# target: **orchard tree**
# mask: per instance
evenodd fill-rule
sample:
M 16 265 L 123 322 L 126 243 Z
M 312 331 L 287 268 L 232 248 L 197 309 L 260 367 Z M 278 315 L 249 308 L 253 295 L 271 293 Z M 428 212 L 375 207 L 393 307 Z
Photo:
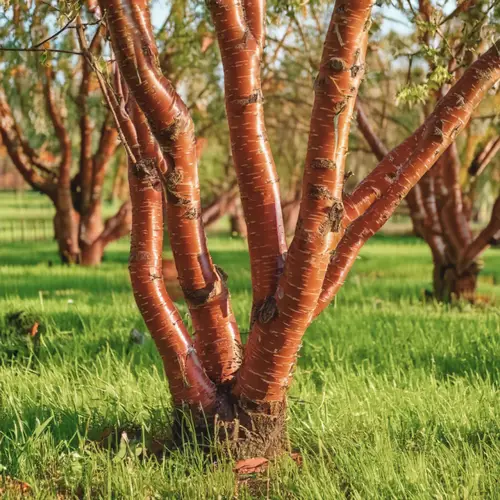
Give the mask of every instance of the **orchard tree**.
M 414 134 L 383 158 L 378 167 L 348 196 L 343 191 L 348 136 L 359 86 L 363 76 L 373 0 L 339 0 L 335 2 L 314 87 L 314 96 L 298 224 L 289 249 L 284 236 L 278 178 L 265 128 L 260 70 L 265 38 L 266 5 L 263 0 L 210 0 L 207 5 L 212 17 L 224 67 L 225 102 L 233 157 L 247 227 L 252 279 L 253 302 L 248 343 L 243 350 L 230 301 L 227 274 L 211 260 L 202 222 L 194 125 L 186 105 L 161 70 L 146 0 L 99 0 L 120 72 L 110 100 L 127 143 L 133 220 L 129 268 L 135 300 L 161 354 L 176 410 L 178 431 L 186 412 L 193 418 L 197 431 L 215 436 L 238 457 L 275 456 L 285 447 L 286 400 L 304 333 L 314 318 L 328 305 L 339 290 L 364 243 L 381 228 L 407 194 L 455 140 L 479 102 L 500 77 L 500 45 L 496 43 L 472 64 L 443 98 L 423 124 Z M 164 198 L 167 206 L 166 221 L 179 278 L 192 321 L 193 338 L 169 297 L 161 277 Z
M 54 231 L 63 262 L 96 265 L 101 262 L 104 249 L 108 243 L 129 234 L 131 225 L 131 204 L 126 200 L 116 215 L 104 223 L 102 217 L 102 209 L 105 178 L 115 157 L 119 161 L 111 193 L 114 198 L 124 178 L 119 154 L 115 155 L 119 141 L 112 114 L 101 106 L 103 95 L 99 88 L 105 86 L 111 62 L 103 51 L 104 26 L 101 22 L 97 2 L 87 2 L 87 8 L 79 15 L 79 5 L 73 2 L 61 2 L 57 9 L 46 3 L 27 4 L 15 1 L 8 12 L 11 16 L 0 27 L 2 42 L 1 50 L 6 69 L 3 76 L 3 89 L 0 93 L 0 132 L 12 162 L 33 189 L 48 196 L 55 206 Z M 161 62 L 163 68 L 180 87 L 187 80 L 197 82 L 188 89 L 187 97 L 192 103 L 190 108 L 203 135 L 220 133 L 222 116 L 215 120 L 208 120 L 207 108 L 223 108 L 222 92 L 215 75 L 218 62 L 215 54 L 196 60 L 194 51 L 202 45 L 205 34 L 203 17 L 188 9 L 185 1 L 172 2 L 171 9 L 164 24 L 158 31 L 162 43 Z M 205 171 L 208 183 L 202 219 L 208 227 L 236 207 L 237 192 L 234 179 L 224 175 L 221 168 L 214 161 Z M 174 32 L 177 40 L 186 40 L 186 28 L 194 25 L 200 34 L 186 45 L 163 40 L 166 29 Z M 165 261 L 166 276 L 175 279 L 175 267 L 171 261 Z M 200 137 L 197 142 L 197 155 L 201 156 L 208 139 Z M 55 25 L 56 20 L 62 27 L 49 35 L 47 26 Z M 205 53 L 210 44 L 205 43 Z
M 129 233 L 131 222 L 131 205 L 127 200 L 115 215 L 104 223 L 102 216 L 102 200 L 105 175 L 118 144 L 118 134 L 110 112 L 103 115 L 92 66 L 78 51 L 75 29 L 83 30 L 83 23 L 75 24 L 77 11 L 63 3 L 57 13 L 47 4 L 38 2 L 33 5 L 15 2 L 10 10 L 12 18 L 2 26 L 3 45 L 1 51 L 5 67 L 0 94 L 0 134 L 12 162 L 28 184 L 35 190 L 49 197 L 55 208 L 54 231 L 62 262 L 95 265 L 100 263 L 107 244 Z M 99 25 L 94 31 L 90 50 L 98 61 L 102 50 L 104 27 Z M 60 17 L 65 19 L 63 28 L 49 35 L 46 26 Z M 32 44 L 28 48 L 13 46 L 13 41 L 17 43 Z M 74 163 L 79 166 L 75 175 Z
M 475 240 L 471 227 L 471 220 L 479 176 L 494 158 L 500 146 L 500 141 L 495 127 L 489 126 L 498 114 L 498 97 L 489 95 L 483 108 L 490 111 L 483 120 L 480 116 L 472 116 L 465 125 L 467 137 L 461 156 L 458 140 L 454 140 L 433 167 L 407 195 L 407 200 L 416 233 L 424 239 L 430 247 L 434 263 L 433 282 L 433 294 L 436 299 L 446 301 L 456 298 L 462 298 L 473 301 L 476 297 L 477 279 L 481 265 L 477 260 L 478 255 L 498 239 L 498 202 L 494 205 L 491 220 L 486 229 Z M 398 51 L 409 57 L 408 82 L 399 91 L 399 101 L 417 107 L 421 106 L 424 116 L 428 115 L 432 104 L 445 96 L 450 85 L 458 80 L 463 73 L 466 65 L 477 58 L 477 54 L 489 36 L 494 36 L 497 28 L 492 20 L 499 12 L 495 2 L 485 1 L 463 2 L 447 16 L 439 7 L 429 0 L 423 0 L 418 2 L 418 10 L 410 10 L 400 7 L 417 27 L 413 38 L 400 40 Z M 379 161 L 389 153 L 382 139 L 375 133 L 362 106 L 358 104 L 358 126 Z M 476 132 L 480 127 L 487 135 Z

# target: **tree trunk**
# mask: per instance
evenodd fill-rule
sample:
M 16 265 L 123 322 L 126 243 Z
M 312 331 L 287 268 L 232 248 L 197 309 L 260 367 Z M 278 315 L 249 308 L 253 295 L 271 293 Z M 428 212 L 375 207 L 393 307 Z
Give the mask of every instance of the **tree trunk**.
M 316 82 L 299 221 L 287 256 L 277 178 L 265 132 L 260 81 L 260 60 L 264 46 L 265 2 L 261 0 L 209 1 L 223 59 L 226 103 L 233 152 L 248 231 L 248 243 L 251 262 L 253 305 L 249 338 L 243 355 L 227 287 L 227 275 L 211 260 L 202 223 L 193 123 L 185 104 L 158 67 L 158 54 L 146 0 L 100 0 L 120 73 L 115 82 L 112 105 L 128 146 L 130 188 L 133 218 L 129 270 L 135 300 L 160 353 L 175 408 L 174 436 L 182 443 L 189 442 L 193 427 L 185 422 L 193 418 L 195 432 L 213 443 L 214 436 L 233 458 L 274 457 L 287 448 L 285 422 L 287 390 L 291 382 L 304 334 L 314 317 L 333 299 L 366 241 L 382 227 L 400 203 L 452 142 L 484 95 L 500 76 L 500 57 L 496 45 L 473 64 L 418 131 L 374 171 L 347 201 L 343 188 L 350 125 L 357 91 L 363 77 L 372 0 L 336 1 Z M 193 324 L 190 332 L 166 290 L 163 251 L 163 210 L 165 206 L 175 265 Z M 448 270 L 443 275 L 449 289 L 464 295 L 469 281 L 463 272 L 452 287 L 453 277 Z
M 248 234 L 247 230 L 247 226 L 245 220 L 242 207 L 240 202 L 238 201 L 235 205 L 231 214 L 230 219 L 230 230 L 232 235 L 241 237 L 246 238 Z
M 124 185 L 128 193 L 127 176 L 127 166 L 126 162 L 120 159 L 120 161 L 116 169 L 115 174 L 113 178 L 112 189 L 109 197 L 109 201 L 112 202 L 123 199 L 124 193 L 126 197 L 128 195 L 125 192 Z
M 78 234 L 79 216 L 77 212 L 73 210 L 63 210 L 57 207 L 56 208 L 56 213 L 54 217 L 54 230 L 55 238 L 57 242 L 59 250 L 59 254 L 63 263 L 68 264 L 76 264 L 80 263 L 80 249 L 78 243 Z
M 259 457 L 271 459 L 291 451 L 286 425 L 286 402 L 256 403 L 231 395 L 231 385 L 221 385 L 216 388 L 217 394 L 214 406 L 210 413 L 195 411 L 186 413 L 185 409 L 177 408 L 174 412 L 174 421 L 172 433 L 174 443 L 183 446 L 188 442 L 196 442 L 206 449 L 214 451 L 214 447 L 220 452 L 237 460 Z
M 81 249 L 81 265 L 88 267 L 97 266 L 101 264 L 103 258 L 104 250 L 102 242 L 99 238 L 90 244 L 82 244 Z
M 457 270 L 456 266 L 452 265 L 443 266 L 435 263 L 433 274 L 433 290 L 435 299 L 442 302 L 452 302 L 458 300 L 464 300 L 474 302 L 476 298 L 477 282 L 479 269 L 475 264 L 471 265 L 467 270 L 460 272 Z

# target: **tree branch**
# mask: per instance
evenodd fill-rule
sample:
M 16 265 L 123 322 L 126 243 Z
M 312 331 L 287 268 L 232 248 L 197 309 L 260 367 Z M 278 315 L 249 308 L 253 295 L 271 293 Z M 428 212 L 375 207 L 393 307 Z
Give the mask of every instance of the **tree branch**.
M 176 267 L 179 271 L 179 280 L 190 311 L 196 336 L 195 345 L 207 373 L 212 380 L 219 382 L 230 380 L 239 366 L 240 354 L 239 332 L 231 309 L 225 274 L 214 266 L 207 247 L 205 234 L 201 219 L 201 210 L 194 125 L 185 105 L 171 84 L 163 75 L 158 64 L 158 55 L 146 1 L 114 0 L 101 0 L 100 5 L 107 17 L 109 31 L 120 69 L 130 91 L 144 115 L 155 138 L 166 162 L 158 177 L 155 164 L 150 164 L 149 159 L 136 163 L 131 173 L 138 178 L 149 177 L 156 187 L 160 189 L 162 180 L 166 194 L 167 208 L 167 224 Z M 144 131 L 142 141 L 151 140 L 151 136 Z
M 400 168 L 390 187 L 383 197 L 373 203 L 368 211 L 350 226 L 335 253 L 331 264 L 336 271 L 325 280 L 325 286 L 320 298 L 316 314 L 327 306 L 340 288 L 364 243 L 384 225 L 395 209 L 410 190 L 440 157 L 468 122 L 473 111 L 487 92 L 500 76 L 500 46 L 497 42 L 469 68 L 443 99 L 440 100 L 434 112 L 428 117 L 423 126 L 423 133 L 412 153 Z
M 252 279 L 253 302 L 252 307 L 252 320 L 266 299 L 275 293 L 279 276 L 282 272 L 287 245 L 284 232 L 279 189 L 279 180 L 267 136 L 264 119 L 263 98 L 261 86 L 261 66 L 264 32 L 265 1 L 246 0 L 244 10 L 239 0 L 228 0 L 223 2 L 210 1 L 209 6 L 217 35 L 224 69 L 225 98 L 233 158 L 247 227 Z
M 488 224 L 463 252 L 460 257 L 458 266 L 459 272 L 463 272 L 492 244 L 497 243 L 500 239 L 500 195 L 494 205 L 492 211 L 491 218 Z
M 4 93 L 0 90 L 0 132 L 2 140 L 13 163 L 24 179 L 33 189 L 47 194 L 52 201 L 56 202 L 56 186 L 55 182 L 39 175 L 32 167 L 30 163 L 30 159 L 26 154 L 23 145 L 24 139 L 18 135 L 20 133 L 11 110 Z
M 356 0 L 350 2 L 336 1 L 326 38 L 319 73 L 316 80 L 314 105 L 312 113 L 299 219 L 294 238 L 287 257 L 284 273 L 280 279 L 276 294 L 268 299 L 258 312 L 246 349 L 244 362 L 238 374 L 234 392 L 253 401 L 282 401 L 290 381 L 303 335 L 311 320 L 321 289 L 329 259 L 329 250 L 335 243 L 340 232 L 343 213 L 342 197 L 344 177 L 344 170 L 350 124 L 358 89 L 362 79 L 372 4 L 372 0 Z

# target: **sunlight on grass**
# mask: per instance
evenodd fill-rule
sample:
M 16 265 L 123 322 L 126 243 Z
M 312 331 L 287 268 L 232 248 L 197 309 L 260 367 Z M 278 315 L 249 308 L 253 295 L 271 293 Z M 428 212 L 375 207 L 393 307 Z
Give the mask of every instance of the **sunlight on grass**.
M 238 487 L 238 498 L 265 497 L 269 488 L 270 498 L 495 498 L 499 491 L 500 463 L 500 410 L 498 387 L 500 380 L 500 310 L 496 304 L 475 308 L 468 305 L 445 306 L 423 301 L 423 290 L 430 286 L 431 262 L 426 245 L 412 238 L 377 237 L 366 247 L 336 302 L 313 325 L 306 335 L 290 399 L 289 429 L 292 446 L 299 449 L 304 459 L 301 469 L 287 457 L 275 463 L 267 475 Z M 105 433 L 119 429 L 139 429 L 139 440 L 168 434 L 171 405 L 160 361 L 148 334 L 143 345 L 132 343 L 128 334 L 133 327 L 146 331 L 132 298 L 127 271 L 127 240 L 111 245 L 101 269 L 70 268 L 59 266 L 53 241 L 30 245 L 15 243 L 0 246 L 0 332 L 5 332 L 6 314 L 21 310 L 34 312 L 45 327 L 36 353 L 22 348 L 0 359 L 0 472 L 27 482 L 41 498 L 102 498 L 233 498 L 236 489 L 231 462 L 219 461 L 216 465 L 195 449 L 174 452 L 159 461 L 154 457 L 138 457 L 132 448 L 124 448 L 123 453 L 99 443 Z M 250 304 L 250 278 L 245 243 L 239 239 L 209 238 L 214 260 L 228 273 L 235 311 L 243 331 L 247 329 Z M 499 296 L 500 251 L 490 251 L 485 257 L 486 266 L 481 277 L 480 293 Z M 186 315 L 185 305 L 178 305 L 182 314 Z

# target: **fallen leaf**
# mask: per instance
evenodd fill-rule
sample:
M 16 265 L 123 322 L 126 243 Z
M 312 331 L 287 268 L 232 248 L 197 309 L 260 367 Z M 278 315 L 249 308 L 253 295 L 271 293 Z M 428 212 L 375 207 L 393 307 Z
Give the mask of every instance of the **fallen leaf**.
M 292 452 L 290 455 L 291 459 L 295 462 L 298 467 L 300 467 L 302 466 L 303 460 L 302 455 L 298 452 Z
M 31 337 L 35 337 L 36 336 L 38 332 L 39 324 L 38 322 L 35 322 L 32 327 L 31 330 Z
M 238 461 L 233 469 L 236 474 L 240 475 L 264 472 L 268 468 L 269 464 L 269 460 L 263 457 L 255 457 L 257 458 L 252 458 Z
M 30 492 L 31 488 L 28 484 L 22 481 L 13 478 L 9 476 L 0 476 L 0 497 L 11 493 L 15 493 L 20 496 L 24 494 Z

